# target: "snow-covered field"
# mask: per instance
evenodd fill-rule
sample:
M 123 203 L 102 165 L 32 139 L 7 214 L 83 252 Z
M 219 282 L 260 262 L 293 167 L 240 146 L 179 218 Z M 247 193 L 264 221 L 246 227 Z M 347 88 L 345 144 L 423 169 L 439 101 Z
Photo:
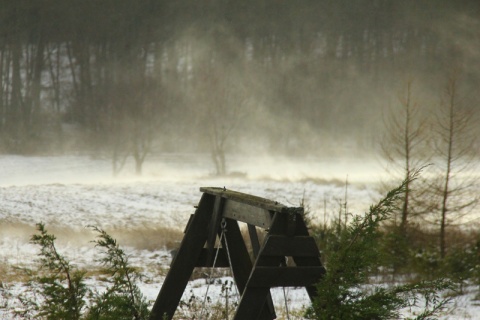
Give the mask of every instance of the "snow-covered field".
M 130 255 L 132 264 L 141 267 L 146 276 L 140 286 L 147 299 L 154 301 L 160 289 L 165 272 L 171 260 L 166 245 L 168 238 L 158 234 L 150 238 L 156 231 L 168 228 L 183 229 L 200 198 L 199 188 L 206 186 L 222 187 L 271 199 L 290 206 L 298 206 L 303 198 L 312 213 L 313 217 L 321 222 L 337 214 L 346 197 L 349 211 L 355 213 L 362 213 L 381 196 L 377 187 L 383 173 L 381 166 L 377 162 L 364 159 L 335 160 L 271 158 L 267 157 L 247 157 L 231 159 L 228 163 L 234 173 L 230 177 L 214 178 L 208 155 L 168 155 L 149 160 L 145 165 L 142 178 L 131 174 L 133 166 L 128 164 L 123 174 L 116 178 L 112 178 L 110 162 L 106 159 L 93 159 L 81 156 L 40 157 L 0 156 L 0 265 L 1 279 L 5 286 L 21 291 L 21 285 L 10 278 L 15 266 L 30 267 L 34 265 L 38 248 L 28 242 L 35 229 L 35 224 L 41 222 L 58 237 L 58 250 L 79 267 L 90 267 L 95 261 L 97 252 L 91 242 L 94 235 L 86 226 L 93 225 L 111 232 Z M 455 301 L 454 315 L 449 315 L 444 319 L 480 319 L 480 308 L 471 302 L 472 294 L 459 297 Z M 273 290 L 273 297 L 276 304 L 282 307 L 285 297 L 293 309 L 309 303 L 308 297 L 303 290 L 290 288 L 285 291 L 278 289 Z M 203 297 L 206 288 L 204 279 L 191 282 L 185 293 Z M 219 296 L 220 285 L 214 285 L 209 288 L 210 295 Z M 0 318 L 8 319 L 8 315 L 0 314 Z

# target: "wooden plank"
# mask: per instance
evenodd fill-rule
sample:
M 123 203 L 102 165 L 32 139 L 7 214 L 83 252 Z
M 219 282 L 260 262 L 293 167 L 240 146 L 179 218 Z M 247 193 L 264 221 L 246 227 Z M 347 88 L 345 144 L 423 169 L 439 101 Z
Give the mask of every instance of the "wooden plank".
M 238 223 L 234 220 L 226 218 L 226 235 L 222 244 L 225 249 L 228 244 L 235 281 L 240 294 L 242 297 L 246 287 L 252 268 L 252 262 L 239 228 Z M 262 301 L 253 301 L 258 308 L 255 308 L 254 317 L 239 317 L 241 318 L 234 317 L 238 320 L 250 319 L 267 320 L 275 319 L 276 315 L 270 313 L 268 306 L 264 304 L 265 299 Z M 252 304 L 247 304 L 246 308 L 250 308 Z
M 270 235 L 282 235 L 286 236 L 287 234 L 287 230 L 288 216 L 283 214 L 277 213 L 276 212 L 273 216 L 271 226 L 268 233 Z
M 268 310 L 267 304 L 265 303 L 270 293 L 270 287 L 255 287 L 251 285 L 251 278 L 250 275 L 236 312 L 233 320 L 258 319 L 258 314 L 265 314 L 265 310 Z M 259 253 L 252 271 L 259 266 L 266 266 L 277 267 L 284 261 L 284 257 L 264 256 Z M 279 219 L 280 213 L 276 212 L 273 216 L 272 226 L 274 227 Z M 274 319 L 276 315 L 272 314 L 270 319 Z
M 224 217 L 243 222 L 260 227 L 266 229 L 270 228 L 272 217 L 271 213 L 267 210 L 263 208 L 253 206 L 248 204 L 238 202 L 229 199 L 225 201 L 223 212 Z
M 234 278 L 240 293 L 243 292 L 253 265 L 239 227 L 237 222 L 230 219 L 226 219 L 226 232 L 222 242 L 222 247 L 226 249 L 228 244 L 232 266 Z
M 272 224 L 269 231 L 269 235 L 286 236 L 288 227 L 287 226 L 288 222 L 288 218 L 286 214 L 275 213 L 272 222 Z M 319 267 L 323 268 L 320 258 L 320 256 L 316 257 L 304 257 L 300 256 L 292 255 L 292 257 L 297 267 L 300 266 L 304 266 Z M 296 220 L 295 229 L 295 236 L 309 236 L 308 229 L 305 223 L 302 215 L 299 212 Z M 306 286 L 306 290 L 312 302 L 317 295 L 317 290 L 315 285 Z M 257 263 L 258 266 L 266 266 L 265 264 Z
M 308 236 L 300 236 L 290 237 L 278 235 L 268 235 L 264 245 L 261 251 L 261 254 L 267 256 L 279 256 L 312 257 L 320 257 L 319 251 L 315 241 L 312 237 Z
M 260 250 L 260 244 L 256 228 L 254 225 L 248 224 L 248 231 L 253 252 L 255 259 L 257 257 Z
M 265 267 L 257 266 L 252 273 L 248 283 L 249 287 L 298 287 L 315 285 L 321 278 L 325 271 L 326 270 L 322 267 Z
M 259 255 L 260 249 L 260 243 L 257 231 L 255 226 L 253 225 L 248 224 L 248 230 L 252 247 L 253 253 L 256 261 L 257 256 Z M 275 307 L 274 306 L 272 297 L 270 292 L 268 292 L 267 297 L 265 303 L 268 308 L 270 314 L 271 314 L 274 320 L 276 317 Z
M 275 201 L 235 191 L 229 190 L 223 188 L 209 187 L 201 187 L 199 191 L 232 200 L 236 202 L 247 204 L 253 206 L 271 211 L 278 212 L 282 212 L 287 211 L 285 210 L 290 208 Z
M 269 316 L 264 314 L 264 310 L 268 310 L 268 308 L 265 308 L 265 302 L 270 291 L 270 288 L 248 287 L 244 292 L 241 299 L 234 316 L 234 320 L 257 319 L 276 319 L 276 315 L 271 315 L 270 318 L 263 318 Z
M 213 261 L 215 244 L 217 237 L 217 233 L 219 229 L 222 216 L 223 208 L 225 199 L 220 197 L 221 196 L 216 196 L 215 201 L 212 218 L 209 225 L 208 230 L 207 246 L 208 252 L 206 263 L 210 265 Z
M 207 228 L 210 221 L 215 199 L 215 195 L 203 194 L 198 207 L 194 215 L 189 224 L 177 254 L 172 262 L 170 269 L 155 302 L 150 315 L 150 320 L 157 320 L 172 319 L 191 275 L 200 255 L 207 238 Z
M 321 262 L 320 257 L 304 257 L 292 255 L 294 261 L 297 266 L 313 266 L 311 267 L 320 266 L 323 268 L 323 266 Z M 303 218 L 297 222 L 296 227 L 296 234 L 300 236 L 308 236 L 309 234 L 308 229 Z M 312 303 L 317 295 L 317 290 L 316 285 L 306 286 L 306 290 L 309 296 Z

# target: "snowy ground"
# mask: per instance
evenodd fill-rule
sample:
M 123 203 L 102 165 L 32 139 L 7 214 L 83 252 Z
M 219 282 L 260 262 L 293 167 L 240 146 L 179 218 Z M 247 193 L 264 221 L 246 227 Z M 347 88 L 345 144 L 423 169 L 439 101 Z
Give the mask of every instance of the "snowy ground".
M 222 187 L 271 199 L 290 206 L 298 206 L 303 198 L 315 219 L 321 221 L 331 219 L 345 202 L 346 195 L 349 212 L 360 213 L 366 211 L 371 204 L 381 197 L 376 188 L 382 177 L 382 169 L 376 162 L 357 159 L 334 161 L 311 159 L 298 160 L 262 157 L 237 159 L 229 162 L 236 174 L 226 178 L 216 178 L 211 175 L 212 170 L 208 156 L 190 155 L 167 155 L 150 161 L 144 165 L 144 173 L 141 178 L 129 173 L 133 166 L 125 167 L 125 173 L 113 179 L 109 160 L 77 156 L 40 157 L 0 156 L 0 266 L 0 275 L 4 284 L 21 291 L 21 285 L 10 278 L 15 266 L 32 267 L 38 251 L 28 240 L 35 231 L 35 224 L 41 222 L 58 237 L 58 250 L 80 267 L 90 267 L 97 254 L 92 245 L 93 234 L 87 226 L 94 225 L 112 232 L 130 255 L 132 264 L 142 267 L 146 277 L 141 286 L 143 294 L 152 301 L 156 298 L 171 257 L 166 247 L 167 239 L 162 239 L 161 235 L 145 239 L 159 230 L 175 227 L 182 231 L 200 198 L 199 188 L 206 186 Z M 272 294 L 276 304 L 282 307 L 285 297 L 293 309 L 308 304 L 309 300 L 304 290 L 290 288 L 285 292 L 279 289 L 274 290 Z M 455 299 L 455 316 L 451 315 L 444 319 L 475 319 L 480 308 L 471 303 L 472 294 Z M 206 288 L 204 279 L 190 283 L 185 293 L 203 297 Z M 220 285 L 209 287 L 210 296 L 219 296 Z M 0 314 L 0 318 L 8 319 L 8 315 Z

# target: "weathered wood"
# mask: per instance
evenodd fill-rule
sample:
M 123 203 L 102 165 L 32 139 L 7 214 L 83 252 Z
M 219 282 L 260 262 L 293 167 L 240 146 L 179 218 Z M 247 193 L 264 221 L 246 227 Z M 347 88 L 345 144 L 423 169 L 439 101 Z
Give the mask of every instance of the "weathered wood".
M 300 213 L 304 211 L 294 211 L 292 210 L 286 214 L 282 213 L 275 213 L 272 219 L 272 223 L 268 233 L 271 235 L 275 235 L 292 236 L 299 235 L 298 230 L 297 221 L 303 221 L 302 213 Z M 308 236 L 308 230 L 307 233 Z
M 269 292 L 270 292 L 270 288 L 265 287 L 261 288 L 257 288 L 249 287 L 244 291 L 240 302 L 237 308 L 236 312 L 234 316 L 234 320 L 255 319 L 259 319 L 258 315 L 262 312 Z M 269 319 L 275 319 L 274 315 Z
M 217 237 L 217 233 L 219 229 L 220 223 L 222 216 L 224 204 L 225 199 L 219 196 L 216 196 L 215 201 L 212 218 L 209 225 L 208 230 L 207 246 L 208 252 L 206 264 L 211 264 L 213 260 L 214 254 L 213 252 L 215 248 L 215 244 Z
M 248 229 L 250 240 L 252 247 L 253 253 L 255 260 L 258 256 L 261 249 L 257 231 L 255 226 L 253 225 L 248 224 Z M 271 314 L 274 320 L 276 317 L 275 307 L 274 306 L 272 297 L 270 292 L 268 292 L 267 297 L 265 303 L 268 308 L 270 314 Z
M 325 272 L 324 268 L 319 266 L 311 267 L 266 267 L 256 266 L 249 280 L 249 286 L 254 287 L 302 287 L 309 286 L 319 281 Z
M 269 211 L 280 212 L 288 212 L 291 208 L 279 203 L 279 202 L 239 192 L 228 190 L 224 188 L 208 187 L 201 187 L 200 190 L 202 192 L 218 196 L 238 202 L 265 209 Z M 302 209 L 300 208 L 294 208 L 297 209 Z
M 260 243 L 255 225 L 249 224 L 248 225 L 248 229 L 250 240 L 252 246 L 252 250 L 255 258 L 256 259 L 260 250 Z
M 270 292 L 270 288 L 268 286 L 258 287 L 252 285 L 251 277 L 250 275 L 248 281 L 244 290 L 235 315 L 234 320 L 251 319 L 256 319 L 256 317 L 267 304 L 265 303 Z M 256 259 L 252 272 L 253 274 L 258 266 L 271 267 L 279 267 L 284 260 L 284 257 L 265 256 L 261 254 L 261 249 L 258 256 Z M 273 216 L 271 227 L 274 229 L 278 229 L 278 224 L 282 222 L 281 216 L 285 216 L 277 211 Z
M 242 236 L 237 221 L 228 218 L 224 220 L 226 224 L 225 226 L 226 230 L 225 235 L 222 240 L 222 247 L 226 249 L 228 245 L 232 266 L 233 276 L 234 276 L 237 287 L 240 293 L 244 290 L 245 287 L 252 269 L 253 264 Z
M 270 227 L 271 221 L 271 213 L 267 210 L 263 208 L 256 207 L 248 204 L 238 202 L 229 199 L 225 201 L 223 216 L 229 218 L 267 229 Z
M 265 241 L 261 254 L 267 256 L 279 256 L 312 257 L 320 257 L 319 251 L 315 241 L 312 237 L 308 236 L 300 236 L 290 237 L 278 235 L 268 235 Z
M 239 228 L 237 221 L 226 218 L 226 233 L 222 244 L 225 248 L 228 244 L 231 259 L 233 274 L 240 294 L 243 295 L 249 277 L 252 270 L 252 262 Z M 264 301 L 262 301 L 256 310 L 255 317 L 239 318 L 234 319 L 251 319 L 268 320 L 275 319 L 276 315 L 270 313 L 268 306 L 264 305 Z
M 294 261 L 297 266 L 305 266 L 320 267 L 324 268 L 321 262 L 320 257 L 305 257 L 293 255 L 292 257 Z M 309 236 L 309 232 L 304 220 L 301 219 L 297 221 L 296 228 L 296 235 L 301 236 Z M 312 302 L 317 295 L 317 287 L 313 284 L 309 286 L 306 286 L 306 290 Z
M 309 236 L 308 230 L 303 219 L 303 208 L 288 207 L 270 200 L 221 188 L 200 188 L 203 194 L 195 214 L 190 217 L 185 232 L 184 238 L 151 312 L 150 320 L 172 319 L 190 277 L 195 267 L 231 267 L 234 279 L 241 296 L 234 320 L 252 319 L 269 320 L 277 318 L 270 293 L 270 287 L 305 286 L 312 302 L 316 295 L 315 283 L 319 281 L 325 272 L 320 260 L 320 253 L 313 238 Z M 255 262 L 252 262 L 237 222 L 247 222 Z M 262 228 L 268 231 L 266 239 L 260 245 L 256 227 Z M 289 267 L 285 265 L 285 257 L 292 257 L 296 266 Z M 223 234 L 221 244 L 217 244 L 217 239 Z
M 164 320 L 166 315 L 166 319 L 172 319 L 178 305 L 191 275 L 201 253 L 203 247 L 207 239 L 207 227 L 210 221 L 215 199 L 215 197 L 209 194 L 203 194 L 198 207 L 194 215 L 189 224 L 177 253 L 172 263 L 169 271 L 155 302 L 150 315 L 150 320 Z

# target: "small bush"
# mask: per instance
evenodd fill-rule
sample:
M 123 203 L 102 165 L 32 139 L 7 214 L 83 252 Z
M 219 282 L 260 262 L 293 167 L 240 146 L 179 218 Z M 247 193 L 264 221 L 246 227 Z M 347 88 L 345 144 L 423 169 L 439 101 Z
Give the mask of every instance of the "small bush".
M 427 281 L 403 285 L 394 285 L 387 287 L 372 285 L 368 285 L 369 279 L 381 264 L 382 256 L 380 224 L 390 218 L 402 196 L 404 192 L 407 180 L 401 186 L 391 191 L 376 205 L 371 207 L 369 212 L 362 216 L 357 216 L 346 227 L 341 227 L 340 223 L 324 234 L 328 236 L 324 239 L 327 255 L 326 266 L 327 272 L 317 286 L 318 295 L 307 313 L 307 317 L 311 319 L 342 319 L 346 320 L 371 319 L 389 319 L 398 318 L 401 309 L 418 305 L 418 296 L 423 297 L 424 305 L 424 312 L 416 319 L 425 319 L 437 313 L 444 308 L 449 299 L 440 299 L 439 292 L 443 290 L 453 288 L 451 282 L 443 280 Z
M 106 272 L 111 278 L 112 285 L 107 289 L 105 293 L 94 295 L 93 304 L 89 311 L 87 319 L 91 320 L 96 319 L 109 320 L 133 319 L 137 320 L 146 319 L 149 314 L 148 305 L 135 282 L 141 278 L 141 274 L 129 264 L 128 257 L 113 238 L 104 231 L 96 227 L 92 227 L 98 234 L 98 239 L 94 241 L 96 245 L 102 252 L 102 257 L 99 261 L 105 268 Z
M 39 233 L 31 237 L 31 242 L 40 246 L 39 260 L 40 264 L 39 276 L 34 277 L 28 284 L 30 291 L 18 297 L 24 308 L 16 311 L 16 315 L 28 316 L 31 312 L 36 312 L 38 317 L 42 317 L 46 319 L 70 319 L 75 320 L 80 318 L 85 305 L 85 297 L 88 291 L 84 281 L 86 271 L 79 270 L 72 266 L 70 262 L 58 252 L 55 246 L 55 237 L 47 232 L 44 225 L 40 223 L 36 225 Z
M 101 229 L 92 227 L 98 234 L 98 238 L 94 242 L 101 252 L 101 257 L 100 261 L 108 277 L 107 281 L 111 284 L 104 293 L 97 293 L 86 286 L 85 279 L 86 271 L 77 269 L 70 261 L 59 253 L 55 245 L 56 237 L 46 231 L 44 224 L 39 223 L 37 227 L 38 234 L 31 236 L 31 242 L 40 246 L 39 261 L 41 266 L 37 272 L 26 270 L 31 275 L 27 285 L 29 289 L 16 297 L 22 307 L 17 308 L 7 303 L 0 307 L 8 309 L 15 315 L 23 318 L 62 319 L 75 320 L 86 319 L 91 320 L 126 319 L 142 320 L 148 318 L 149 312 L 147 303 L 136 284 L 141 275 L 135 268 L 130 265 L 127 256 L 114 239 Z M 11 299 L 15 296 L 5 288 L 2 288 L 2 296 Z

